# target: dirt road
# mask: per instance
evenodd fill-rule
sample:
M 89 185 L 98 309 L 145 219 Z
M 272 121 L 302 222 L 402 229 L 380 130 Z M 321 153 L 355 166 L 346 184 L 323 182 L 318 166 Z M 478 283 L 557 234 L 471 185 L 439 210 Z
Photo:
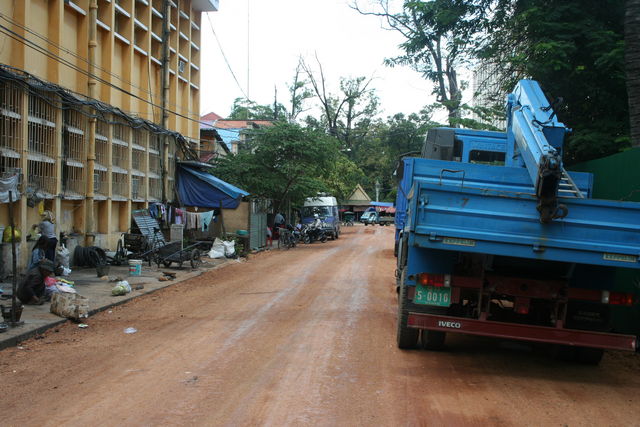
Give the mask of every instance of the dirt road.
M 447 352 L 401 351 L 395 347 L 395 310 L 393 234 L 391 227 L 347 227 L 339 240 L 254 255 L 247 263 L 235 263 L 88 319 L 89 329 L 80 329 L 72 323 L 0 353 L 1 425 L 344 425 L 638 425 L 640 421 L 640 365 L 634 355 L 608 353 L 599 368 L 554 362 L 545 352 L 523 346 L 470 337 L 450 336 Z M 126 327 L 137 327 L 138 333 L 124 334 Z

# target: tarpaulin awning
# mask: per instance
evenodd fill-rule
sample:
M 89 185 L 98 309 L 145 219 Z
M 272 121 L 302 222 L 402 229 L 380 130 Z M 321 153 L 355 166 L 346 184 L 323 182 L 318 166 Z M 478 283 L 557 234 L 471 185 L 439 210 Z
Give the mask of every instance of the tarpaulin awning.
M 177 180 L 177 189 L 180 202 L 183 206 L 188 206 L 214 208 L 218 208 L 235 209 L 239 205 L 241 197 L 249 195 L 249 193 L 218 178 L 211 174 L 183 164 L 179 164 L 177 168 L 178 179 Z
M 378 202 L 372 201 L 368 204 L 371 206 L 382 207 L 392 207 L 394 203 L 390 202 Z

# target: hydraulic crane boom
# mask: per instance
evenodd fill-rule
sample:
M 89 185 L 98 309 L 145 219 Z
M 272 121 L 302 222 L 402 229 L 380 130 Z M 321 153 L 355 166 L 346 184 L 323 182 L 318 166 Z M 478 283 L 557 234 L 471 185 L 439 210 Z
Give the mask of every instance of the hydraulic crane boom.
M 557 120 L 556 115 L 543 93 L 538 83 L 532 80 L 521 80 L 516 86 L 513 92 L 507 96 L 507 156 L 506 161 L 508 166 L 522 166 L 526 167 L 533 183 L 538 201 L 537 208 L 540 214 L 540 222 L 547 223 L 556 218 L 561 218 L 567 215 L 567 208 L 563 205 L 558 203 L 558 195 L 559 191 L 568 196 L 583 197 L 564 170 L 562 160 L 562 151 L 564 135 L 570 130 Z

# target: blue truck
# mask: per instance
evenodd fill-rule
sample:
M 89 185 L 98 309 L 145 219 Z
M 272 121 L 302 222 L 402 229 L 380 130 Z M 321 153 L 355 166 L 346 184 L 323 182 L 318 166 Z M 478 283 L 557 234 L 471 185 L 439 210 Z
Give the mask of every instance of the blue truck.
M 396 204 L 396 280 L 398 292 L 397 345 L 402 348 L 442 349 L 447 333 L 459 333 L 551 344 L 560 358 L 598 364 L 605 349 L 637 351 L 638 345 L 638 291 L 640 287 L 640 203 L 591 199 L 593 180 L 592 174 L 565 171 L 562 159 L 563 140 L 569 129 L 560 122 L 536 81 L 522 80 L 507 98 L 507 132 L 480 131 L 454 128 L 435 128 L 428 132 L 420 157 L 401 159 L 398 172 L 400 179 Z M 622 317 L 633 321 L 620 322 Z

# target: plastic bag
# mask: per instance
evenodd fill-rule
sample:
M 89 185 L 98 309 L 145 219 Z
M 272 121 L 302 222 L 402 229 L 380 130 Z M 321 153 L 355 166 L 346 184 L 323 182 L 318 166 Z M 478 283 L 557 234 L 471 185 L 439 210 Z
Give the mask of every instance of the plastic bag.
M 69 269 L 70 263 L 70 253 L 68 249 L 66 248 L 64 244 L 62 244 L 57 248 L 56 253 L 56 260 L 59 264 L 63 266 L 63 268 Z
M 216 238 L 209 252 L 208 256 L 211 258 L 221 258 L 225 257 L 226 249 L 224 242 L 218 238 Z
M 70 275 L 72 271 L 70 268 L 64 267 L 63 268 L 62 273 L 63 277 L 64 275 L 65 277 Z
M 116 283 L 116 286 L 113 288 L 111 292 L 113 296 L 119 296 L 124 295 L 131 292 L 131 287 L 129 283 L 125 280 Z
M 224 248 L 224 255 L 227 257 L 232 257 L 235 253 L 235 241 L 231 240 L 232 241 L 225 241 L 223 242 Z

